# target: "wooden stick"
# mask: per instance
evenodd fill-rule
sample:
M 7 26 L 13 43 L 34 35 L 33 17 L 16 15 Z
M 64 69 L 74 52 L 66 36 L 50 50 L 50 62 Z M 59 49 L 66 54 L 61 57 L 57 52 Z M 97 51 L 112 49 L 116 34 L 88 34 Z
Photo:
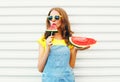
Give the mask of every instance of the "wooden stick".
M 52 30 L 51 33 L 51 37 L 53 33 L 53 32 Z

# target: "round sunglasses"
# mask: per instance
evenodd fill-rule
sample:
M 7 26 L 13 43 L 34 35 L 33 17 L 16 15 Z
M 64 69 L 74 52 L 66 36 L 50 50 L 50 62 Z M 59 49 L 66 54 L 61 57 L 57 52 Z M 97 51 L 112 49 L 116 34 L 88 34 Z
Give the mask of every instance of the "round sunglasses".
M 57 15 L 53 16 L 48 16 L 47 19 L 49 20 L 56 19 L 54 20 L 58 20 L 63 16 Z

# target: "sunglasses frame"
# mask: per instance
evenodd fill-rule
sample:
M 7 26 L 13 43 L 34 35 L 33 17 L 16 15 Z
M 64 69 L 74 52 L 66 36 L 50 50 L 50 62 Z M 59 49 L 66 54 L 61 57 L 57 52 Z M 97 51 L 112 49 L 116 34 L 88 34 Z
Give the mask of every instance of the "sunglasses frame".
M 46 18 L 50 21 L 54 19 L 57 20 L 58 20 L 63 16 L 59 15 L 53 15 L 55 16 L 49 16 Z M 51 19 L 49 18 L 51 17 Z M 58 18 L 57 19 L 57 17 L 58 17 Z

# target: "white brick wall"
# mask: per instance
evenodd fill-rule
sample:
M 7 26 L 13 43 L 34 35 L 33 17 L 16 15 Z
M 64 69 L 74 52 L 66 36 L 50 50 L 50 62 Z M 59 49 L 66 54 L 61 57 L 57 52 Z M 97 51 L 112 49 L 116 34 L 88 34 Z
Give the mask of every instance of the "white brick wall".
M 120 82 L 120 27 L 120 1 L 118 0 L 76 0 L 78 1 L 70 0 L 63 0 L 59 1 L 55 0 L 45 0 L 41 2 L 40 0 L 0 0 L 0 82 L 41 82 L 41 78 L 40 74 L 37 69 L 38 45 L 37 42 L 36 42 L 40 35 L 44 32 L 45 28 L 45 18 L 48 12 L 51 8 L 56 6 L 64 8 L 67 12 L 69 16 L 71 22 L 72 28 L 76 35 L 85 36 L 94 38 L 98 41 L 96 45 L 93 46 L 89 49 L 85 51 L 79 51 L 77 55 L 76 67 L 74 70 L 76 78 L 76 82 L 107 82 L 105 81 L 114 82 Z

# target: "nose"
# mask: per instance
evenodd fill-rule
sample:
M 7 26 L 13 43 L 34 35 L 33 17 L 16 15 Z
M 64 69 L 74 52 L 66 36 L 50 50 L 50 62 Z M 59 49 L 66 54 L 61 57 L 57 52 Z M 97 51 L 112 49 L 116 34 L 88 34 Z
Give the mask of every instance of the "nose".
M 56 21 L 54 17 L 52 20 L 53 22 Z

